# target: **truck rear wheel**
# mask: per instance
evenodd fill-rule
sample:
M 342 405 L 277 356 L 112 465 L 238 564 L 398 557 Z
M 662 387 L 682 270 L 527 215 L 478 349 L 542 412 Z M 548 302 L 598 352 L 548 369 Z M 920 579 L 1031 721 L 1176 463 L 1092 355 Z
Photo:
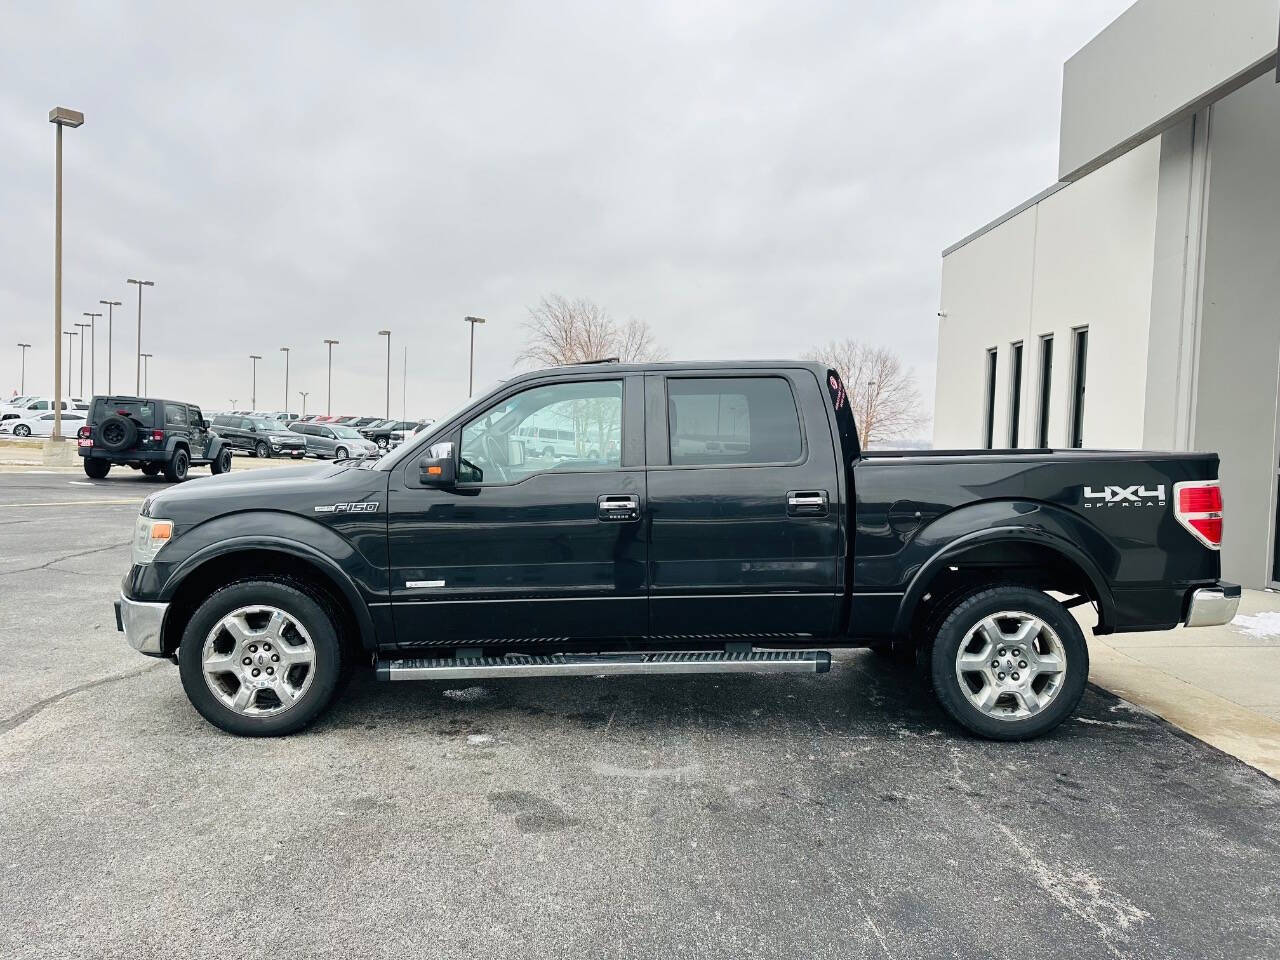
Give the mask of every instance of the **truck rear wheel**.
M 110 463 L 104 460 L 85 458 L 83 464 L 84 471 L 87 476 L 92 479 L 103 479 L 108 475 L 110 467 Z
M 940 613 L 940 623 L 933 641 L 930 661 L 932 685 L 943 708 L 956 722 L 979 736 L 1000 740 L 1027 740 L 1051 731 L 1074 711 L 1083 693 L 1090 669 L 1087 646 L 1079 625 L 1064 606 L 1041 591 L 1012 584 L 980 588 L 957 597 L 950 609 Z
M 239 582 L 218 590 L 198 608 L 187 625 L 180 644 L 179 667 L 184 689 L 196 710 L 215 726 L 232 733 L 248 736 L 279 736 L 301 731 L 327 707 L 337 689 L 343 670 L 341 645 L 332 616 L 318 600 L 289 583 L 262 580 Z

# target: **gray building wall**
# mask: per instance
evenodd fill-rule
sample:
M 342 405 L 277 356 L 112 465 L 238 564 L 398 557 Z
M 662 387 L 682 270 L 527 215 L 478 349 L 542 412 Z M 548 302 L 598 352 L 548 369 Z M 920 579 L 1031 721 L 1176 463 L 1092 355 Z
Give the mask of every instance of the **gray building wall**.
M 1219 451 L 1227 520 L 1223 557 L 1224 574 L 1255 588 L 1266 586 L 1271 577 L 1277 471 L 1277 398 L 1280 393 L 1280 89 L 1271 77 L 1262 77 L 1214 105 L 1210 112 L 1208 190 L 1206 207 L 1199 357 L 1195 395 L 1193 447 Z
M 1139 0 L 1064 64 L 1060 138 L 1059 179 L 1075 180 L 1138 144 L 1143 143 L 1274 67 L 1280 0 Z

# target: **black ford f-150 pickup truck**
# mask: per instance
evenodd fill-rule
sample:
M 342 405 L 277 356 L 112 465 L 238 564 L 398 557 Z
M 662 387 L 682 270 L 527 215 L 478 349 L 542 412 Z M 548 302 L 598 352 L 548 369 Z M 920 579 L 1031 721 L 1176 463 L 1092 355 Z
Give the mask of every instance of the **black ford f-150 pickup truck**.
M 1088 677 L 1087 646 L 1070 606 L 1092 603 L 1099 633 L 1217 624 L 1234 616 L 1240 588 L 1218 581 L 1222 517 L 1216 454 L 993 450 L 874 454 L 862 452 L 840 376 L 818 364 L 785 362 L 574 366 L 523 374 L 491 390 L 383 458 L 196 480 L 149 497 L 139 517 L 116 617 L 130 644 L 144 654 L 176 658 L 184 688 L 199 713 L 224 730 L 256 736 L 298 731 L 323 711 L 352 667 L 371 664 L 385 680 L 736 671 L 827 671 L 832 647 L 914 651 L 946 712 L 971 732 L 997 739 L 1026 739 L 1053 728 L 1075 709 Z

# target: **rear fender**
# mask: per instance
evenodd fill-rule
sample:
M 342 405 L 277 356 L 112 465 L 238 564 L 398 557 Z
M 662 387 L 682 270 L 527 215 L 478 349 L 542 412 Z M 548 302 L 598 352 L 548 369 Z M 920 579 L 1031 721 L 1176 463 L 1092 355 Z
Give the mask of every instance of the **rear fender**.
M 915 612 L 937 575 L 949 566 L 962 562 L 965 554 L 989 545 L 1024 543 L 1051 550 L 1082 572 L 1100 606 L 1100 633 L 1115 619 L 1115 603 L 1106 569 L 1114 570 L 1120 558 L 1117 550 L 1095 528 L 1070 511 L 1040 501 L 1012 500 L 977 503 L 948 513 L 922 529 L 902 553 L 901 560 L 910 577 L 895 622 L 895 633 L 908 632 Z

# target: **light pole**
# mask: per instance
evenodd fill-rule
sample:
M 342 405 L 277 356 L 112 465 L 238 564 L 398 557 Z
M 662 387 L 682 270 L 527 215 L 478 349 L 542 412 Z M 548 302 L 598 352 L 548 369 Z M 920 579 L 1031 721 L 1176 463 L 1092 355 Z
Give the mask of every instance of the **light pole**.
M 32 345 L 28 343 L 18 343 L 17 345 L 21 350 L 21 363 L 20 384 L 19 395 L 25 396 L 25 356 L 26 352 Z
M 80 336 L 79 344 L 80 348 L 79 353 L 80 354 L 79 361 L 80 372 L 78 394 L 77 399 L 83 400 L 83 363 L 84 343 L 83 330 L 91 328 L 91 324 L 78 322 L 74 324 L 78 329 Z
M 83 315 L 90 318 L 91 338 L 91 395 L 96 394 L 96 319 L 102 317 L 101 313 L 84 312 Z
M 109 396 L 112 392 L 112 351 L 113 329 L 113 310 L 114 306 L 122 305 L 121 301 L 100 300 L 99 304 L 108 306 L 108 339 L 107 343 L 108 351 L 107 392 Z
M 331 415 L 332 375 L 332 347 L 340 342 L 335 339 L 325 339 L 324 342 L 328 347 L 328 366 L 327 389 L 326 415 Z
M 263 358 L 259 355 L 249 355 L 252 362 L 251 400 L 251 412 L 256 412 L 257 408 L 256 401 L 256 362 Z
M 71 381 L 72 373 L 71 338 L 77 337 L 77 332 L 73 330 L 63 331 L 63 335 L 67 337 L 68 364 L 67 373 L 67 381 L 68 387 Z M 61 400 L 60 394 L 55 400 L 55 412 L 60 414 Z M 55 432 L 61 419 L 60 416 L 55 419 Z
M 290 348 L 286 346 L 279 349 L 285 354 L 285 370 L 284 393 L 284 407 L 282 412 L 288 414 L 289 374 L 289 358 Z
M 378 335 L 387 337 L 386 388 L 386 410 L 385 415 L 387 419 L 390 419 L 389 413 L 390 409 L 390 385 L 391 341 L 391 330 L 379 330 Z
M 56 107 L 50 111 L 48 119 L 56 128 L 55 193 L 55 245 L 54 290 L 54 422 L 51 438 L 55 441 L 61 440 L 61 336 L 63 332 L 61 318 L 62 282 L 62 173 L 63 127 L 75 128 L 83 124 L 84 113 L 61 107 Z
M 469 384 L 468 397 L 472 396 L 473 392 L 474 372 L 474 343 L 475 329 L 477 324 L 484 324 L 487 320 L 479 317 L 467 316 L 463 320 L 470 324 L 470 350 L 469 373 Z
M 306 401 L 310 391 L 298 391 L 302 400 L 300 417 L 306 417 Z
M 148 391 L 148 387 L 149 359 L 154 355 L 150 353 L 143 353 L 139 355 L 143 363 L 143 370 L 142 391 L 141 396 L 146 396 Z
M 143 280 L 127 279 L 128 283 L 137 285 L 138 293 L 137 334 L 137 365 L 135 390 L 141 395 L 142 371 L 141 333 L 142 325 L 142 287 L 147 286 L 153 286 L 155 282 Z

